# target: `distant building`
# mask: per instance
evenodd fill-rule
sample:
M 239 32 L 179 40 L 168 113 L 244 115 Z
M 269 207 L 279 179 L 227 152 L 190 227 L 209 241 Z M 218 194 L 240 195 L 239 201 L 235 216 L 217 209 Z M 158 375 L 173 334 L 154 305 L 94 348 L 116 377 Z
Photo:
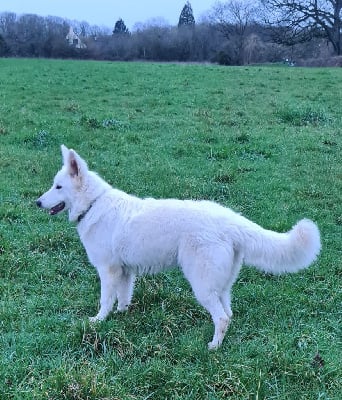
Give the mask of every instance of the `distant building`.
M 78 35 L 74 32 L 72 27 L 70 26 L 69 32 L 66 37 L 67 42 L 68 40 L 69 45 L 74 47 L 78 49 L 83 49 L 87 47 L 85 43 L 82 42 Z

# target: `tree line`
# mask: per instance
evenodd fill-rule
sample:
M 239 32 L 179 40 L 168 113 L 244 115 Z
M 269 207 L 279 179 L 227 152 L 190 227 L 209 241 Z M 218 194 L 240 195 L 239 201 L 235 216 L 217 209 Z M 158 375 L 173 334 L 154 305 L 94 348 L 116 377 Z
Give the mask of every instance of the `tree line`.
M 342 0 L 309 0 L 305 1 L 283 0 L 267 0 L 255 1 L 231 0 L 227 2 L 216 2 L 201 21 L 195 21 L 191 5 L 188 0 L 180 12 L 178 26 L 171 26 L 161 19 L 153 19 L 144 24 L 136 25 L 131 33 L 127 28 L 123 19 L 116 20 L 113 29 L 89 25 L 87 22 L 69 21 L 58 17 L 43 17 L 32 14 L 17 15 L 14 13 L 4 12 L 0 14 L 0 56 L 7 57 L 73 58 L 107 60 L 143 60 L 193 62 L 214 62 L 227 65 L 240 65 L 254 63 L 274 62 L 286 59 L 290 63 L 294 60 L 309 58 L 318 59 L 341 54 L 341 18 Z M 77 41 L 66 40 L 71 25 Z M 83 46 L 76 46 L 80 41 Z

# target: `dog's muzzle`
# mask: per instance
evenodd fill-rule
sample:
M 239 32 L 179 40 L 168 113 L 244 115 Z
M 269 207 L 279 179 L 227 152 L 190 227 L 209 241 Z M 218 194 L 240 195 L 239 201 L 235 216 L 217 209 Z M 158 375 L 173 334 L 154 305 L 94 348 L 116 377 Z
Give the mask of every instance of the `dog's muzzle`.
M 64 210 L 65 206 L 65 202 L 60 202 L 55 206 L 50 209 L 49 212 L 50 215 L 54 215 Z M 44 208 L 41 200 L 38 199 L 36 202 L 36 205 L 41 208 Z

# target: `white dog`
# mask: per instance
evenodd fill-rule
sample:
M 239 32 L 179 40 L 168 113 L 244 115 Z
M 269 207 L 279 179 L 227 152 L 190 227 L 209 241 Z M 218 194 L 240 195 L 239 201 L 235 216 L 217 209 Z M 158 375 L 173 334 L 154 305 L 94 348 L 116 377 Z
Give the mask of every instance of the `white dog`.
M 275 274 L 294 272 L 307 267 L 315 260 L 321 249 L 319 230 L 312 221 L 306 219 L 300 220 L 288 233 L 277 233 L 263 228 L 229 209 L 209 201 L 140 199 L 113 188 L 93 172 L 89 171 L 86 162 L 74 151 L 61 145 L 64 165 L 54 178 L 53 186 L 36 201 L 39 207 L 50 209 L 50 214 L 54 215 L 64 210 L 69 210 L 69 220 L 77 223 L 77 229 L 90 261 L 96 268 L 101 281 L 101 296 L 99 313 L 90 321 L 104 320 L 117 300 L 117 311 L 127 310 L 132 296 L 135 276 L 147 273 L 152 274 L 178 265 L 190 283 L 197 300 L 211 315 L 215 328 L 213 339 L 209 344 L 209 349 L 217 349 L 221 344 L 232 316 L 230 293 L 233 284 L 243 263 L 254 266 L 263 271 Z

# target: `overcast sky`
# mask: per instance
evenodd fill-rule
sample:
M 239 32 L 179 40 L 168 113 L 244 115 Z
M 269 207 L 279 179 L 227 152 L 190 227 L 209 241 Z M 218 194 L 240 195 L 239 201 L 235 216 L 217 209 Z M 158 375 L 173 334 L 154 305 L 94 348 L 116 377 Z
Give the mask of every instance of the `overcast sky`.
M 187 0 L 0 0 L 0 12 L 10 11 L 19 14 L 29 13 L 44 16 L 56 16 L 72 20 L 85 21 L 92 25 L 106 26 L 113 29 L 115 23 L 119 18 L 123 19 L 127 27 L 131 30 L 136 22 L 145 22 L 153 18 L 159 17 L 163 18 L 172 25 L 176 25 L 181 11 Z M 193 10 L 195 20 L 199 20 L 201 16 L 213 6 L 216 0 L 190 0 Z

